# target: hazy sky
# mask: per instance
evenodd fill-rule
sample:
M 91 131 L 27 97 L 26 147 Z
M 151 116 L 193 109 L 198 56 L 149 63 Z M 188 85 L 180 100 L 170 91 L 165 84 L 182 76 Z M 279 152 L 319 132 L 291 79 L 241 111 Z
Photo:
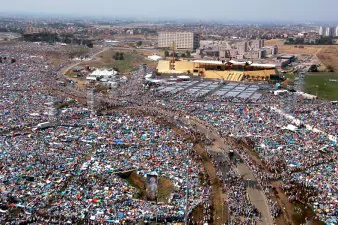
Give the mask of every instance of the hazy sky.
M 119 17 L 129 17 L 169 19 L 185 19 L 218 20 L 227 21 L 232 20 L 255 21 L 321 21 L 334 22 L 338 21 L 338 0 L 230 0 L 132 0 L 1 0 L 0 9 L 1 12 L 40 13 L 72 15 L 76 16 L 81 15 Z

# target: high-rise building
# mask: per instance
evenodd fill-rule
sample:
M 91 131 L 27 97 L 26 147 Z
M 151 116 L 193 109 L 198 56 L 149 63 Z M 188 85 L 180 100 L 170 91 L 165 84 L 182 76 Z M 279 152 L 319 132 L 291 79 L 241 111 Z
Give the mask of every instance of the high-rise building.
M 241 43 L 237 43 L 238 54 L 245 54 L 243 53 L 247 52 L 248 48 L 248 43 L 246 42 L 239 42 Z
M 319 31 L 319 35 L 324 35 L 325 33 L 325 27 L 321 26 L 320 25 Z
M 260 43 L 261 48 L 263 48 L 265 46 L 265 42 L 263 38 L 262 40 L 261 38 Z
M 177 49 L 197 49 L 199 46 L 199 36 L 197 33 L 189 32 L 159 32 L 158 39 L 158 47 L 163 48 L 169 48 L 173 46 L 173 43 L 175 43 Z
M 335 37 L 338 37 L 338 25 L 335 29 Z
M 261 40 L 257 39 L 259 40 L 254 40 L 250 41 L 250 44 L 251 50 L 258 50 L 262 48 L 263 47 L 262 44 L 264 45 L 264 40 L 262 43 L 262 40 Z
M 334 28 L 330 27 L 326 27 L 325 34 L 325 36 L 329 37 L 333 37 L 334 35 Z

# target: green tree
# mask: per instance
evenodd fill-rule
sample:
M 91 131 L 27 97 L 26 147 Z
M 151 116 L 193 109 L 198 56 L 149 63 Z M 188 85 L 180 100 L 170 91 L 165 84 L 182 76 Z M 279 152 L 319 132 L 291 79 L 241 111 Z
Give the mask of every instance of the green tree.
M 112 57 L 116 60 L 119 60 L 120 58 L 120 52 L 116 52 L 114 56 Z
M 138 41 L 136 44 L 137 47 L 139 47 L 144 43 L 142 41 Z
M 90 42 L 88 43 L 87 44 L 88 49 L 89 48 L 93 48 L 93 44 L 94 43 Z
M 164 53 L 164 55 L 165 57 L 169 57 L 169 51 L 165 50 Z
M 191 56 L 191 52 L 187 50 L 186 53 L 186 57 L 190 58 Z
M 119 60 L 124 60 L 124 53 L 120 53 Z

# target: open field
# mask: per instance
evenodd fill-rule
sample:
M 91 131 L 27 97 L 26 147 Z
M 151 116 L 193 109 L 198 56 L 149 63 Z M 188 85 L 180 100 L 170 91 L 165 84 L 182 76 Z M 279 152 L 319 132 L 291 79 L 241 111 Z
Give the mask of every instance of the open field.
M 321 49 L 318 53 L 317 56 L 319 59 L 326 67 L 329 66 L 329 65 L 333 67 L 336 72 L 338 72 L 338 46 L 336 45 L 332 46 L 326 46 Z
M 317 58 L 322 64 L 326 67 L 330 65 L 334 68 L 335 71 L 338 71 L 338 45 L 304 45 L 303 44 L 304 48 L 295 48 L 294 45 L 284 45 L 284 40 L 276 39 L 272 40 L 266 40 L 265 43 L 266 46 L 277 45 L 278 47 L 278 51 L 283 54 L 289 54 L 310 55 L 314 55 L 315 59 Z M 321 67 L 320 70 L 324 69 L 324 67 Z
M 305 92 L 316 95 L 318 94 L 318 97 L 323 99 L 332 100 L 338 100 L 338 73 L 311 73 L 305 77 Z
M 314 55 L 316 54 L 325 46 L 321 45 L 304 45 L 303 44 L 304 48 L 295 48 L 294 45 L 284 45 L 284 40 L 278 39 L 274 39 L 272 40 L 266 40 L 265 42 L 265 46 L 277 45 L 278 47 L 278 51 L 283 54 L 295 54 Z
M 158 64 L 155 62 L 150 61 L 145 58 L 146 56 L 138 52 L 134 51 L 129 51 L 125 50 L 123 51 L 119 51 L 112 49 L 108 49 L 108 50 L 101 53 L 97 56 L 95 61 L 89 61 L 80 63 L 79 66 L 83 66 L 86 65 L 96 67 L 104 67 L 111 68 L 116 67 L 122 74 L 129 73 L 136 69 L 142 64 L 146 64 L 150 66 L 154 66 L 154 67 Z M 124 54 L 124 60 L 114 60 L 113 57 L 114 56 L 116 52 L 123 52 Z

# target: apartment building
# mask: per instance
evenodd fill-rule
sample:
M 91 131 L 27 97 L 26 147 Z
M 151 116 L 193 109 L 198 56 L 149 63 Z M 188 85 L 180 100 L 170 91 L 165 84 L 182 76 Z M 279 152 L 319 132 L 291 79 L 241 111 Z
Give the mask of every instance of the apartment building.
M 189 32 L 159 32 L 158 39 L 158 47 L 161 48 L 169 48 L 173 46 L 173 42 L 175 44 L 176 49 L 197 49 L 199 46 L 199 36 L 197 33 Z
M 325 36 L 329 37 L 333 37 L 334 35 L 334 28 L 330 27 L 326 27 Z

